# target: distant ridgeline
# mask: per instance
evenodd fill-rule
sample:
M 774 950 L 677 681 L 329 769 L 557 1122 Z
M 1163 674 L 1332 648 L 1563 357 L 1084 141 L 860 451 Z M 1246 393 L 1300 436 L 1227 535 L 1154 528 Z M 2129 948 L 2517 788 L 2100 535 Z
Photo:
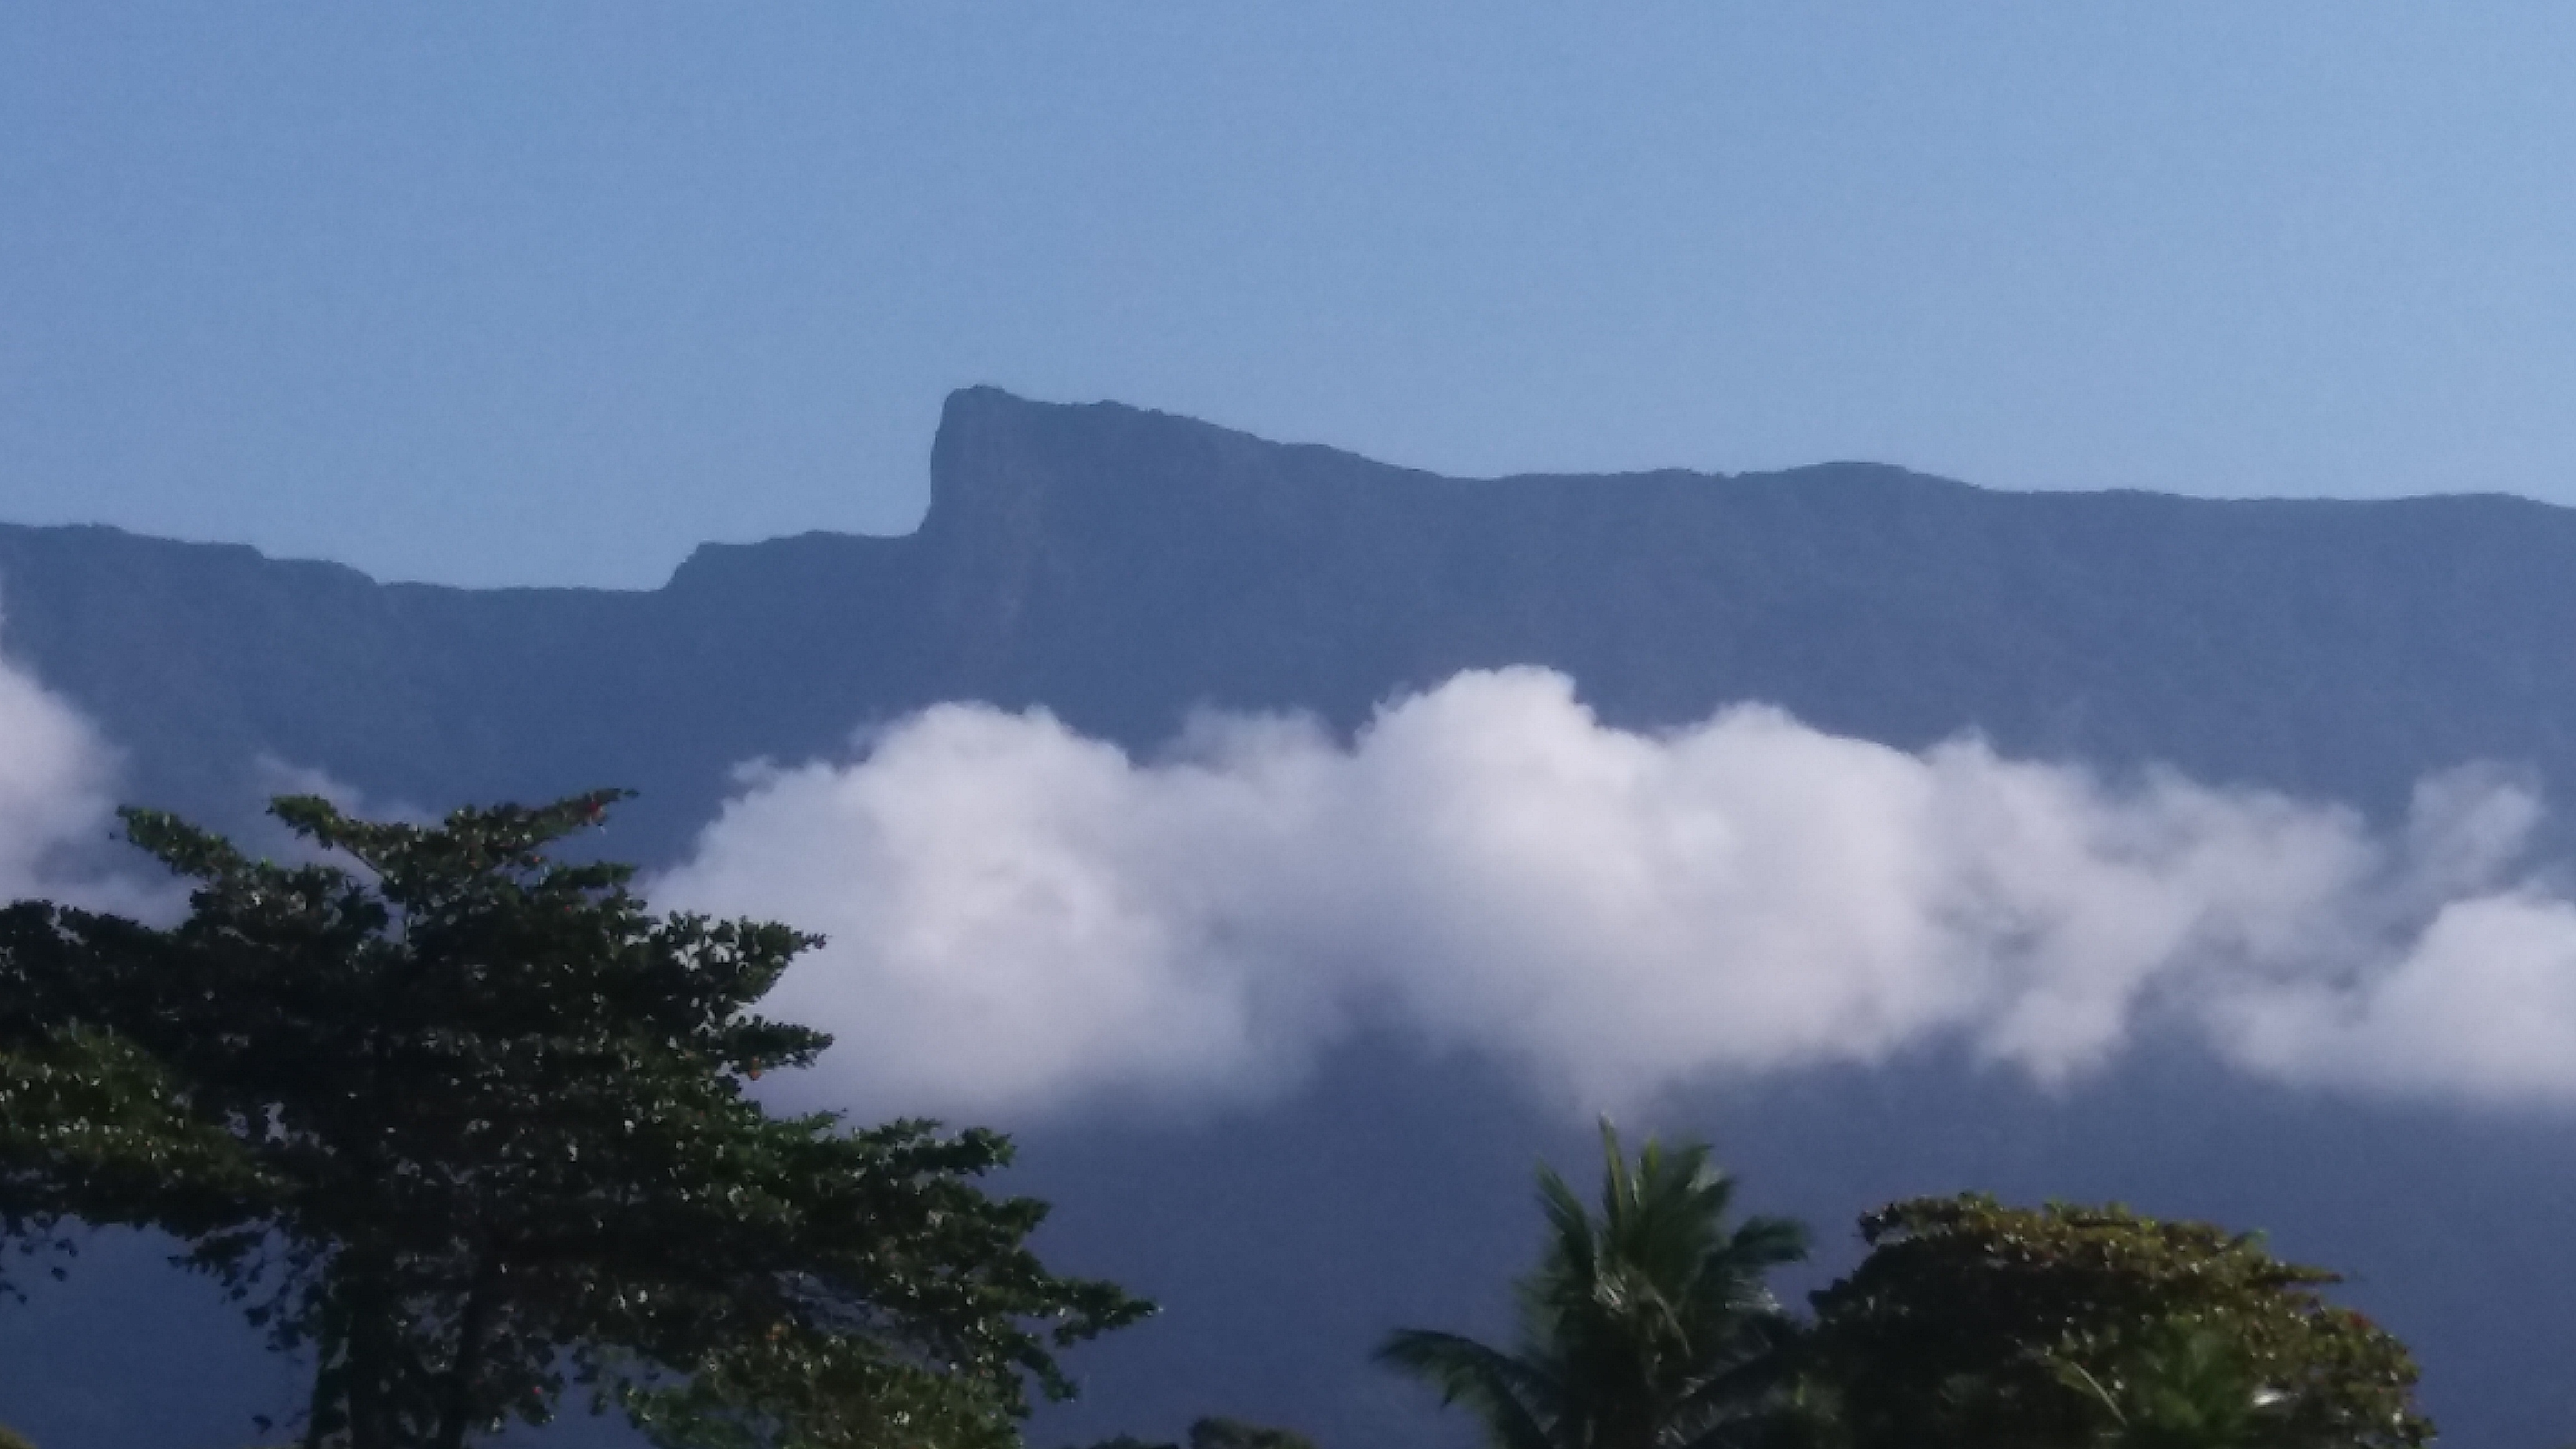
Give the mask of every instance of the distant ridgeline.
M 407 801 L 547 795 L 606 781 L 637 785 L 658 848 L 705 810 L 734 762 L 839 752 L 854 727 L 945 698 L 1046 705 L 1076 727 L 1138 746 L 1161 740 L 1194 705 L 1310 710 L 1348 726 L 1387 696 L 1473 666 L 1536 662 L 1565 670 L 1612 722 L 1678 724 L 1734 699 L 1770 700 L 1823 728 L 1911 746 L 1974 727 L 2010 753 L 2173 764 L 2194 775 L 2391 805 L 2424 769 L 2489 757 L 2569 779 L 2576 741 L 2576 513 L 2505 497 L 2235 503 L 2142 494 L 2004 494 L 1869 464 L 1728 477 L 1680 473 L 1458 481 L 1117 405 L 1053 406 L 976 388 L 950 398 L 932 457 L 932 503 L 919 533 L 901 539 L 814 534 L 750 545 L 705 545 L 656 592 L 379 585 L 348 569 L 88 528 L 0 528 L 0 596 L 8 651 L 89 712 L 130 755 L 135 789 L 183 805 L 242 799 L 248 761 L 267 756 Z
M 932 458 L 932 504 L 918 533 L 703 547 L 653 592 L 380 585 L 349 569 L 94 528 L 0 527 L 0 644 L 124 751 L 123 796 L 229 824 L 292 769 L 319 769 L 384 806 L 550 798 L 601 784 L 641 789 L 608 849 L 651 865 L 677 858 L 745 760 L 845 755 L 854 730 L 945 699 L 1046 706 L 1079 730 L 1151 749 L 1198 707 L 1308 711 L 1349 730 L 1384 699 L 1472 667 L 1532 662 L 1564 670 L 1611 723 L 1673 726 L 1739 699 L 1773 702 L 1821 728 L 1913 748 L 1974 729 L 2007 753 L 2269 786 L 2392 814 L 2423 772 L 2477 759 L 2533 769 L 2563 797 L 2576 780 L 2576 512 L 2498 496 L 2367 502 L 2206 501 L 2135 493 L 2006 494 L 1862 463 L 1729 477 L 1679 473 L 1457 481 L 1116 405 L 1059 406 L 974 388 L 949 399 Z M 1339 1065 L 1303 1099 L 1223 1129 L 1079 1126 L 1034 1139 L 1032 1186 L 1062 1204 L 1061 1260 L 1170 1302 L 1175 1331 L 1101 1348 L 1102 1418 L 1063 1429 L 1168 1431 L 1204 1412 L 1292 1424 L 1332 1449 L 1402 1438 L 1421 1406 L 1362 1362 L 1388 1323 L 1441 1320 L 1524 1257 L 1529 1156 L 1582 1139 L 1463 1067 L 1375 1057 Z M 2443 1237 L 2412 1278 L 2366 1284 L 2426 1358 L 2431 1405 L 2460 1444 L 2540 1442 L 2576 1429 L 2575 1337 L 2451 1273 L 2468 1256 L 2482 1285 L 2576 1279 L 2576 1248 L 2556 1229 L 2576 1182 L 2576 1146 L 2554 1121 L 2455 1126 L 2426 1114 L 2211 1085 L 2185 1066 L 2162 1084 L 2070 1107 L 1974 1073 L 1731 1091 L 1701 1119 L 1760 1207 L 1802 1212 L 1826 1232 L 1881 1197 L 1970 1186 L 2081 1197 L 2114 1166 L 2245 1186 L 2240 1225 L 2281 1229 L 2287 1254 L 2340 1264 L 2411 1262 L 2391 1244 Z M 0 1307 L 0 1411 L 12 1351 L 35 1352 Z M 1439 1194 L 1465 1183 L 1494 1199 L 1472 1222 Z M 45 1336 L 44 1353 L 76 1357 L 108 1337 Z

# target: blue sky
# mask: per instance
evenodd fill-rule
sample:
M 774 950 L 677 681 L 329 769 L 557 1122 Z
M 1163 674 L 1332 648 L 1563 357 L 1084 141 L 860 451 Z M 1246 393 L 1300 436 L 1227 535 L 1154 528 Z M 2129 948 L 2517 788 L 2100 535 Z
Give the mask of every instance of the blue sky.
M 940 397 L 971 381 L 1062 399 L 1114 398 L 1457 473 L 1684 465 L 1729 470 L 1866 456 L 2008 487 L 2138 487 L 2229 495 L 2509 491 L 2576 504 L 2576 5 L 2553 3 L 1740 4 L 1240 4 L 202 6 L 0 0 L 0 519 L 90 521 L 350 562 L 386 578 L 652 586 L 699 540 L 912 526 Z

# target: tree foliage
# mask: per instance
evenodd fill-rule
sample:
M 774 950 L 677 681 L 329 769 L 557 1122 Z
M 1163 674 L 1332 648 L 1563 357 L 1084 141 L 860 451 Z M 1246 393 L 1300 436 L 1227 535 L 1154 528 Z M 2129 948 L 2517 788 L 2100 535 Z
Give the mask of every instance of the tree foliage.
M 1222 1416 L 1209 1416 L 1196 1419 L 1189 1427 L 1185 1442 L 1188 1449 L 1317 1449 L 1312 1440 L 1295 1431 Z M 1182 1445 L 1149 1441 L 1133 1435 L 1122 1435 L 1095 1443 L 1088 1449 L 1182 1449 Z
M 2100 1376 L 2070 1358 L 2051 1358 L 2060 1380 L 2101 1411 L 2103 1449 L 2258 1449 L 2287 1438 L 2289 1401 L 2266 1390 L 2247 1354 L 2225 1334 L 2209 1326 L 2176 1321 L 2154 1326 L 2124 1348 L 2111 1375 Z
M 28 1250 L 59 1241 L 66 1222 L 152 1226 L 179 1236 L 187 1265 L 215 1277 L 280 1348 L 314 1355 L 306 1444 L 454 1446 L 513 1419 L 544 1421 L 579 1384 L 671 1445 L 1007 1444 L 1029 1395 L 1071 1392 L 1051 1352 L 1149 1312 L 1110 1284 L 1053 1276 L 1025 1247 L 1045 1206 L 978 1187 L 1011 1153 L 1000 1136 L 909 1120 L 853 1131 L 830 1115 L 773 1116 L 744 1092 L 745 1079 L 810 1063 L 829 1038 L 752 1012 L 810 937 L 778 924 L 647 913 L 624 865 L 557 860 L 556 842 L 600 821 L 617 791 L 544 805 L 461 810 L 436 827 L 355 820 L 316 797 L 282 797 L 272 808 L 316 858 L 275 864 L 163 813 L 126 811 L 127 836 L 193 885 L 188 916 L 171 929 L 35 901 L 0 914 L 0 1229 Z
M 1312 1440 L 1295 1431 L 1222 1416 L 1208 1416 L 1194 1421 L 1189 1428 L 1187 1439 L 1188 1449 L 1317 1449 Z
M 1550 1229 L 1541 1264 L 1518 1285 L 1522 1343 L 1511 1353 L 1459 1335 L 1423 1330 L 1399 1330 L 1378 1350 L 1379 1361 L 1440 1390 L 1444 1404 L 1462 1404 L 1480 1418 L 1495 1449 L 1698 1449 L 1744 1441 L 1775 1388 L 1792 1323 L 1763 1284 L 1769 1270 L 1804 1257 L 1805 1231 L 1786 1219 L 1759 1217 L 1728 1225 L 1735 1182 L 1715 1167 L 1704 1144 L 1667 1149 L 1650 1137 L 1632 1167 L 1613 1128 L 1602 1123 L 1604 1175 L 1597 1217 L 1552 1169 L 1541 1168 L 1539 1198 Z
M 2254 1442 L 2287 1448 L 2416 1449 L 2433 1434 L 2412 1397 L 2418 1370 L 2402 1344 L 2357 1312 L 2331 1304 L 2320 1292 L 2337 1274 L 2273 1259 L 2255 1238 L 2198 1222 L 2153 1220 L 2116 1205 L 2014 1209 L 1982 1195 L 1900 1201 L 1862 1218 L 1869 1255 L 1851 1275 L 1818 1293 L 1814 1362 L 1839 1400 L 1841 1429 L 1855 1449 L 2053 1449 L 2093 1443 L 2213 1448 Z

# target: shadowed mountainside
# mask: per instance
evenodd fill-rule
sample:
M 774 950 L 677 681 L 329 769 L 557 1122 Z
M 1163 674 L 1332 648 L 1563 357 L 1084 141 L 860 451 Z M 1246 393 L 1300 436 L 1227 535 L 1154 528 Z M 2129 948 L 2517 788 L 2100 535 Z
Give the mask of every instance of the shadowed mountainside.
M 1909 746 L 1975 728 L 2009 752 L 2184 771 L 2392 809 L 2424 771 L 2478 758 L 2531 767 L 2566 795 L 2576 760 L 2576 512 L 2495 496 L 2381 502 L 2222 502 L 2137 494 L 2001 494 L 1879 466 L 1840 463 L 1773 474 L 1452 480 L 1114 405 L 1052 406 L 976 388 L 951 398 L 932 457 L 932 505 L 917 534 L 704 546 L 659 591 L 471 590 L 375 583 L 348 569 L 91 528 L 0 528 L 6 650 L 90 715 L 125 753 L 129 796 L 235 824 L 288 766 L 318 768 L 384 802 L 429 806 L 625 783 L 644 790 L 608 848 L 653 863 L 675 858 L 745 760 L 845 753 L 854 729 L 947 698 L 1047 706 L 1079 728 L 1149 749 L 1197 706 L 1311 710 L 1348 729 L 1388 695 L 1476 665 L 1554 665 L 1613 722 L 1679 724 L 1735 699 L 1774 701 L 1821 727 Z M 2015 1194 L 2112 1195 L 2282 1231 L 2282 1250 L 2362 1269 L 2364 1300 L 2427 1351 L 2435 1409 L 2467 1445 L 2535 1442 L 2576 1417 L 2561 1369 L 2576 1333 L 2547 1287 L 2576 1271 L 2553 1226 L 2576 1178 L 2567 1130 L 2547 1119 L 2477 1121 L 2245 1087 L 2190 1061 L 2156 1060 L 2059 1099 L 1951 1062 L 1736 1085 L 1676 1108 L 1671 1127 L 1714 1132 L 1760 1207 L 1809 1212 L 1828 1245 L 1870 1200 L 1981 1183 Z M 1226 1412 L 1297 1425 L 1344 1449 L 1420 1432 L 1423 1404 L 1360 1362 L 1373 1335 L 1396 1321 L 1492 1327 L 1533 1227 L 1522 1197 L 1530 1151 L 1580 1152 L 1581 1130 L 1544 1119 L 1489 1070 L 1382 1042 L 1348 1050 L 1309 1094 L 1248 1121 L 1071 1123 L 1030 1136 L 1029 1185 L 1063 1204 L 1052 1250 L 1168 1300 L 1166 1321 L 1088 1354 L 1094 1400 L 1039 1443 Z M 45 1442 L 162 1445 L 227 1398 L 245 1353 L 135 1252 L 111 1251 L 109 1268 L 0 1316 L 0 1414 Z M 151 1388 L 99 1393 L 100 1364 L 145 1346 Z
M 372 582 L 348 569 L 86 528 L 0 527 L 7 648 L 105 725 L 150 796 L 201 807 L 240 800 L 256 759 L 317 767 L 385 795 L 424 802 L 622 781 L 645 788 L 659 848 L 702 815 L 734 762 L 840 752 L 854 727 L 948 698 L 1045 705 L 1081 729 L 1150 747 L 1195 706 L 1312 710 L 1348 727 L 1386 696 L 1474 666 L 1532 662 L 1564 669 L 1614 722 L 1678 723 L 1740 698 L 1778 702 L 1817 726 L 1908 746 L 1976 728 L 2010 752 L 2143 764 L 2387 806 L 2427 767 L 2490 757 L 2568 778 L 2576 751 L 2576 512 L 2498 496 L 2370 502 L 2225 502 L 2140 494 L 2002 494 L 1875 465 L 1834 464 L 1774 474 L 1452 480 L 1114 405 L 1053 406 L 976 388 L 951 398 L 932 458 L 933 502 L 918 533 L 897 539 L 825 535 L 700 548 L 660 591 L 468 590 Z

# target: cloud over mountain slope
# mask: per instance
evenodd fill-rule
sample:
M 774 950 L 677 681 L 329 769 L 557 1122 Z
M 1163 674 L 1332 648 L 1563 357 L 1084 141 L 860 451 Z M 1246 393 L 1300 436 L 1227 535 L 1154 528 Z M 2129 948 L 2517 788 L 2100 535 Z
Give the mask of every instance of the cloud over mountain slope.
M 873 736 L 854 762 L 753 767 L 687 862 L 649 885 L 659 903 L 780 917 L 833 938 L 783 983 L 775 1005 L 840 1036 L 810 1092 L 861 1109 L 1036 1115 L 1106 1098 L 1255 1095 L 1288 1086 L 1328 1043 L 1367 1020 L 1524 1065 L 1540 1092 L 1578 1110 L 1621 1105 L 1694 1080 L 1888 1056 L 1946 1043 L 2049 1082 L 2098 1067 L 2144 1029 L 2191 1029 L 2247 1072 L 2355 1089 L 2489 1100 L 2576 1101 L 2576 905 L 2533 873 L 2526 849 L 2541 812 L 2534 790 L 2508 773 L 2469 769 L 2427 779 L 2402 830 L 2375 833 L 2353 810 L 2160 775 L 2114 784 L 2073 766 L 2011 760 L 1968 738 L 1916 754 L 1820 732 L 1758 705 L 1654 735 L 1603 726 L 1560 674 L 1518 669 L 1469 673 L 1389 706 L 1347 747 L 1294 718 L 1207 716 L 1165 754 L 1142 761 L 1036 713 L 941 705 Z
M 104 909 L 146 913 L 169 905 L 167 895 L 110 872 L 99 856 L 114 827 L 112 815 L 118 760 L 88 719 L 16 662 L 0 655 L 0 903 L 39 896 Z

